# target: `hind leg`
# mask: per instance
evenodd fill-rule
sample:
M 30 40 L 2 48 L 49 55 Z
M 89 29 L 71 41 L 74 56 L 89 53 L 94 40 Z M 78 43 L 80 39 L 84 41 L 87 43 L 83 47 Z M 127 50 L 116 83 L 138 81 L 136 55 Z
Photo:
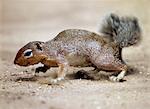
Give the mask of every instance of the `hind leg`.
M 109 71 L 112 73 L 112 71 L 115 73 L 111 74 L 111 76 L 109 76 L 109 79 L 109 80 L 114 82 L 118 82 L 122 81 L 127 71 L 127 68 L 126 64 L 119 59 L 110 54 L 107 56 L 106 57 L 106 53 L 105 55 L 100 55 L 95 58 L 96 57 L 91 57 L 91 62 L 96 66 L 97 66 L 98 69 L 101 69 L 108 72 L 105 73 L 108 73 L 108 76 L 109 74 Z M 116 72 L 120 72 L 117 76 L 113 76 L 116 75 Z

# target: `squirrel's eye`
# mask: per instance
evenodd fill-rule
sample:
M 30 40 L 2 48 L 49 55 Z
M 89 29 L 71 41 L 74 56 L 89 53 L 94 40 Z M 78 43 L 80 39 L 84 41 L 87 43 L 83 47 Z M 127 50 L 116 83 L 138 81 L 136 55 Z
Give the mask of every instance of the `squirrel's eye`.
M 33 50 L 29 49 L 25 51 L 24 52 L 24 56 L 28 58 L 33 56 L 32 51 Z

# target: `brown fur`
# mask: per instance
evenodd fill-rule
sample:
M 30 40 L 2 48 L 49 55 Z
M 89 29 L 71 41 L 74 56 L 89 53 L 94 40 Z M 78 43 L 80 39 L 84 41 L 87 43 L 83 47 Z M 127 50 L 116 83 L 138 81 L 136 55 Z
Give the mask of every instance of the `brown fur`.
M 78 29 L 69 29 L 61 32 L 53 39 L 49 41 L 45 42 L 36 41 L 32 42 L 29 43 L 19 50 L 16 56 L 14 63 L 19 65 L 22 66 L 26 66 L 36 64 L 42 62 L 46 67 L 47 68 L 59 66 L 58 75 L 58 80 L 63 79 L 67 70 L 69 66 L 94 66 L 96 69 L 101 70 L 110 71 L 121 72 L 125 72 L 127 69 L 126 63 L 125 65 L 120 58 L 121 56 L 120 48 L 122 48 L 126 46 L 127 45 L 121 46 L 124 40 L 120 42 L 119 42 L 115 40 L 110 42 L 110 40 L 99 35 L 95 33 L 84 30 Z M 34 55 L 28 58 L 26 57 L 24 53 L 26 50 L 30 50 L 29 51 L 26 55 L 28 55 L 31 53 L 30 51 L 32 51 L 32 55 Z M 115 80 L 120 81 L 120 75 L 118 80 L 115 77 Z M 132 42 L 133 44 L 137 44 L 137 40 L 136 42 Z M 117 36 L 113 36 L 111 37 L 116 37 L 117 40 Z

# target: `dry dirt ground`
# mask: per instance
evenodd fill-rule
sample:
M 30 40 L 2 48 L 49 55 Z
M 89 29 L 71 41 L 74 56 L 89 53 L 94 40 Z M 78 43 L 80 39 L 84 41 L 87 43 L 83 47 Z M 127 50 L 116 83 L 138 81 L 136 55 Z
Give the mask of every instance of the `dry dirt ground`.
M 76 0 L 43 0 L 45 1 L 39 0 L 3 0 L 0 9 L 2 11 L 0 24 L 2 25 L 0 33 L 0 109 L 69 109 L 134 109 L 150 109 L 150 52 L 149 45 L 150 39 L 149 34 L 150 26 L 150 15 L 149 6 L 150 2 L 148 0 L 134 1 L 131 4 L 130 0 L 123 1 L 115 0 L 90 0 L 84 1 Z M 45 41 L 50 39 L 54 37 L 59 32 L 67 28 L 83 28 L 92 31 L 97 31 L 98 25 L 102 16 L 111 12 L 115 12 L 124 15 L 124 14 L 137 16 L 139 19 L 141 27 L 142 25 L 143 37 L 141 43 L 137 46 L 123 49 L 123 55 L 124 59 L 130 67 L 134 69 L 124 78 L 128 80 L 121 83 L 113 83 L 109 81 L 104 79 L 97 81 L 81 79 L 66 78 L 68 79 L 60 85 L 56 86 L 49 85 L 40 83 L 40 79 L 41 80 L 51 73 L 55 73 L 56 69 L 51 69 L 47 74 L 42 74 L 38 77 L 33 77 L 35 66 L 25 67 L 14 66 L 13 62 L 14 58 L 19 48 L 26 44 L 28 42 L 34 40 L 38 40 Z M 74 72 L 79 68 L 71 68 L 70 73 Z

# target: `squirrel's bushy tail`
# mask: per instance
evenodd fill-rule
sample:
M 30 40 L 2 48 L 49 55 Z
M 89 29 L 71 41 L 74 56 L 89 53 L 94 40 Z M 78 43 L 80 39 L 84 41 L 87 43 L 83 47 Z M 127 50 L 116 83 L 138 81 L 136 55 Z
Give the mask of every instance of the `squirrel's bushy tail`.
M 101 26 L 101 27 L 99 31 L 101 33 L 105 35 L 103 36 L 107 36 L 110 40 L 111 41 L 113 41 L 118 44 L 121 48 L 133 45 L 140 41 L 141 37 L 141 31 L 138 21 L 139 20 L 135 17 L 119 17 L 119 16 L 115 14 L 111 14 L 105 18 L 102 25 Z

